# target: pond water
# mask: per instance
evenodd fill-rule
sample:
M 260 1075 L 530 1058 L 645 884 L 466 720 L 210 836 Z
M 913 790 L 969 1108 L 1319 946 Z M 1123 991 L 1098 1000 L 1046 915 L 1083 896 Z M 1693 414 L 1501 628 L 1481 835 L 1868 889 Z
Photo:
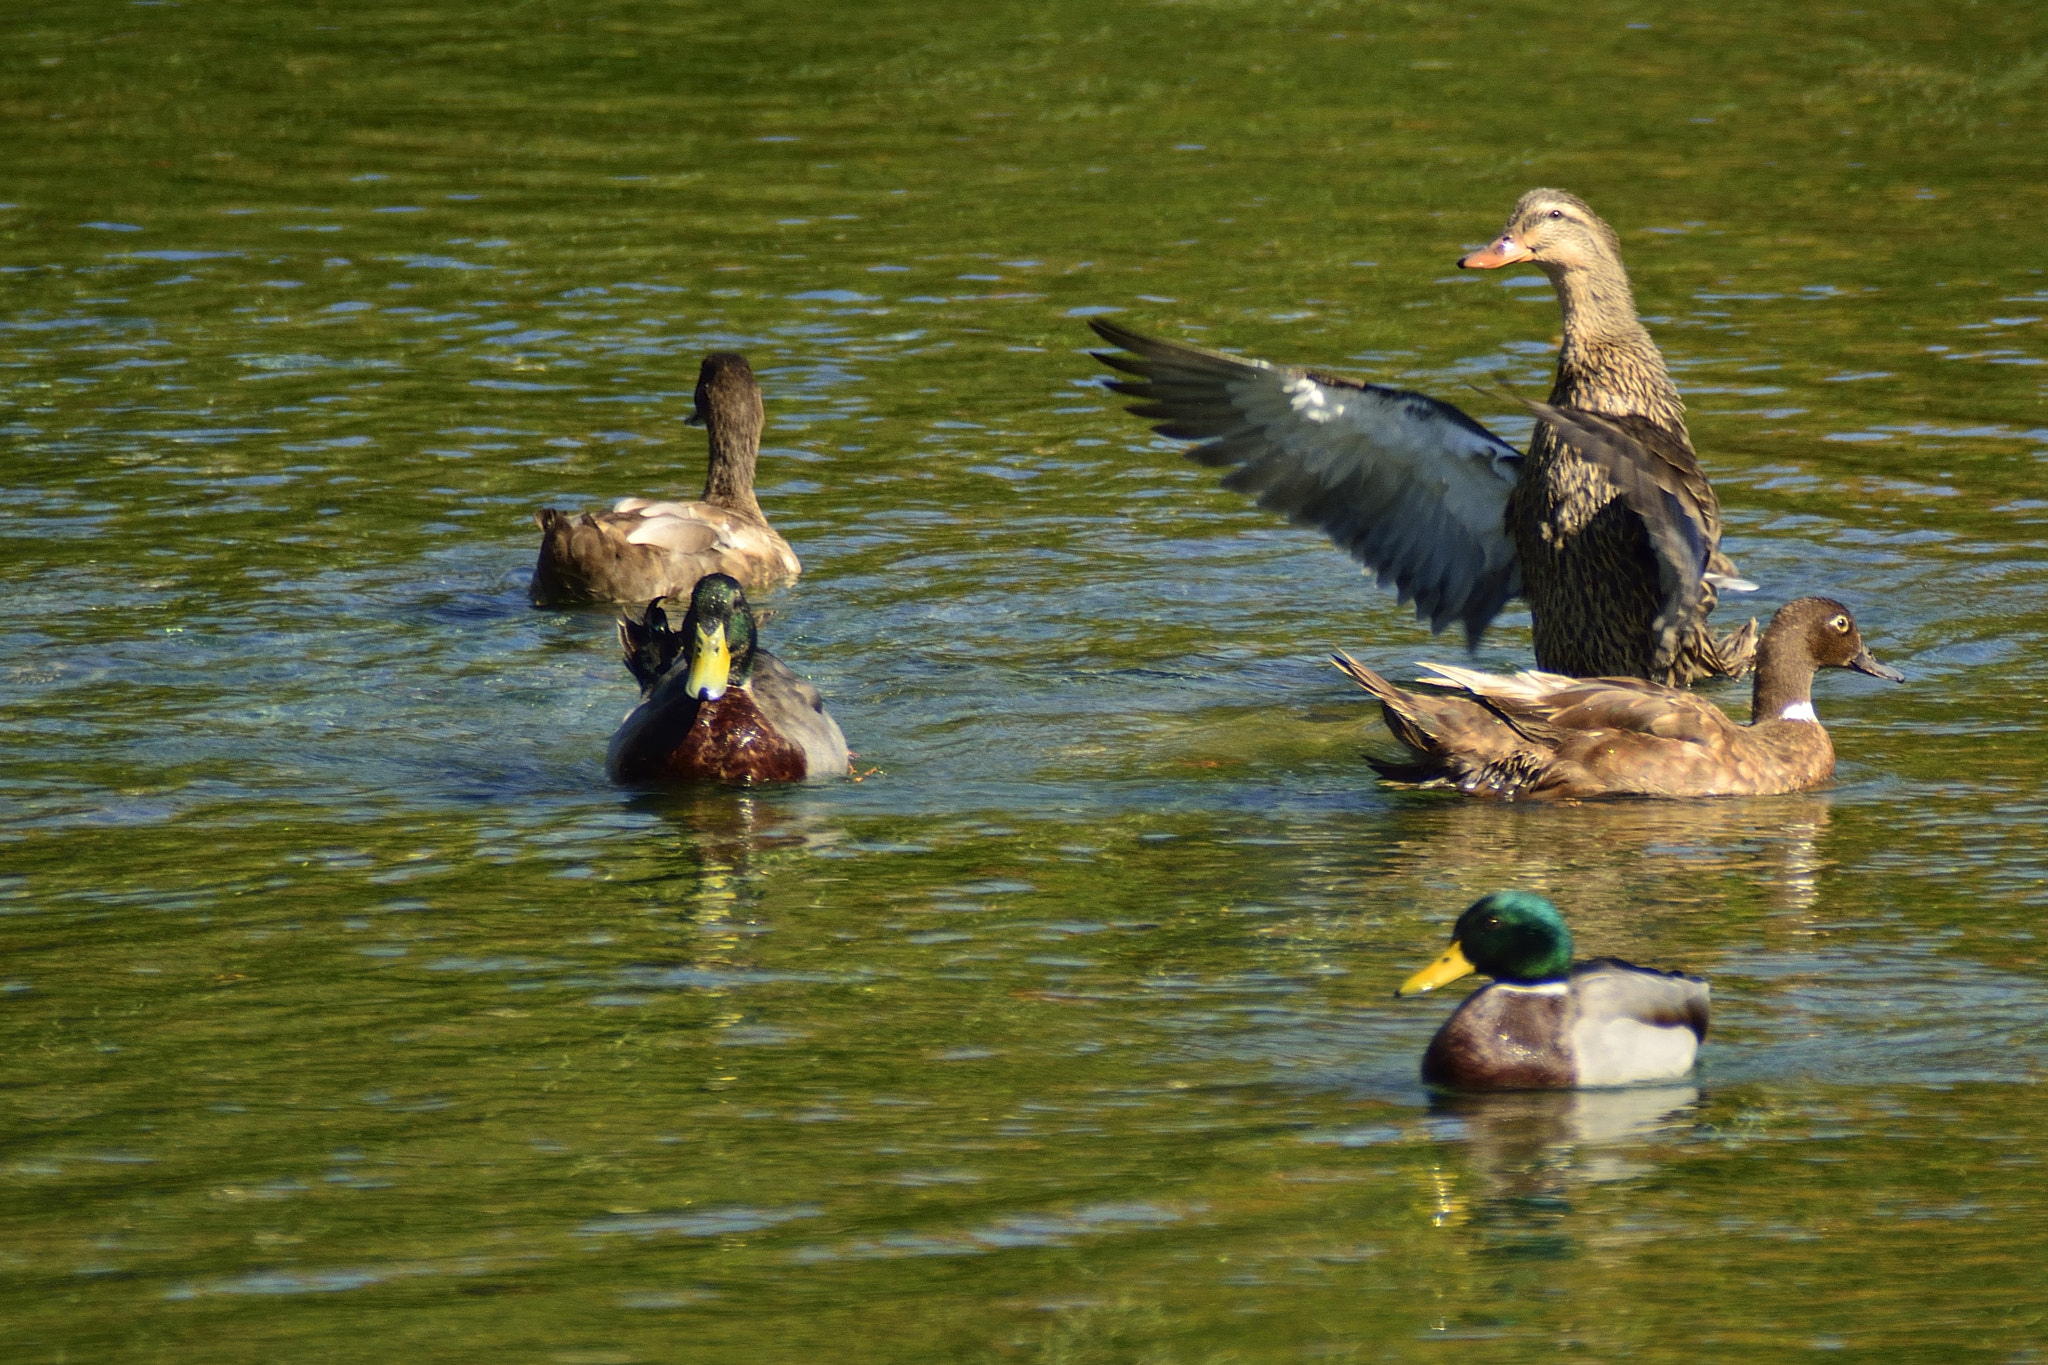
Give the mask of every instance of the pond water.
M 1490 1358 L 2039 1360 L 2048 1349 L 2048 998 L 2042 653 L 2048 622 L 2048 279 L 2039 263 L 2048 10 L 1877 0 L 1863 8 L 1371 4 L 589 5 L 47 3 L 8 25 L 0 358 L 7 605 L 0 733 L 0 1301 L 10 1360 L 1241 1361 Z M 1358 757 L 1385 732 L 1324 656 L 1340 647 L 1383 669 L 1458 657 L 1323 543 L 1225 494 L 1099 390 L 1086 316 L 1433 391 L 1522 438 L 1498 386 L 1544 391 L 1558 315 L 1542 280 L 1454 270 L 1532 185 L 1575 189 L 1619 228 L 1641 304 L 1678 377 L 1757 612 L 1811 591 L 1845 599 L 1907 688 L 1831 673 L 1817 690 L 1843 762 L 1831 791 L 1769 800 L 1517 810 L 1379 788 Z M 630 794 L 604 782 L 604 741 L 634 698 L 605 612 L 530 609 L 531 510 L 698 489 L 704 438 L 682 426 L 699 356 L 744 350 L 768 394 L 761 502 L 806 562 L 763 633 L 830 697 L 867 778 L 794 790 Z M 1474 896 L 1504 885 L 1545 890 L 1571 915 L 1581 949 L 1709 975 L 1717 1015 L 1695 1084 L 1672 1090 L 1453 1101 L 1423 1091 L 1415 1062 L 1451 1001 L 1390 998 Z M 1510 614 L 1477 652 L 1482 667 L 1527 664 L 1527 616 Z

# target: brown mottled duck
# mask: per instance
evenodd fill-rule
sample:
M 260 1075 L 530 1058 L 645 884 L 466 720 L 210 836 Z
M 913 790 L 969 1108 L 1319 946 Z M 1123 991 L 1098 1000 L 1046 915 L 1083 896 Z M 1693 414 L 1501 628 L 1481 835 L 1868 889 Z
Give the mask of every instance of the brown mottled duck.
M 671 629 L 661 601 L 650 602 L 641 620 L 622 619 L 618 628 L 626 665 L 641 684 L 643 700 L 613 735 L 607 757 L 607 775 L 619 783 L 713 780 L 746 784 L 848 775 L 850 758 L 844 736 L 818 691 L 757 644 L 755 621 L 740 584 L 729 576 L 712 573 L 695 584 L 681 629 Z
M 1819 667 L 1846 668 L 1896 682 L 1904 675 L 1878 662 L 1864 645 L 1849 609 L 1830 599 L 1807 596 L 1781 607 L 1757 646 L 1751 720 L 1739 726 L 1713 704 L 1688 692 L 1635 678 L 1578 679 L 1532 671 L 1506 677 L 1429 663 L 1439 694 L 1403 690 L 1346 655 L 1332 661 L 1380 702 L 1387 726 L 1414 755 L 1405 761 L 1367 760 L 1385 778 L 1498 799 L 1556 801 L 1612 796 L 1667 797 L 1780 794 L 1819 787 L 1834 773 L 1834 748 L 1812 705 L 1811 684 Z
M 1750 590 L 1721 552 L 1719 503 L 1697 460 L 1663 357 L 1636 314 L 1617 234 L 1581 200 L 1563 191 L 1540 188 L 1522 196 L 1499 239 L 1459 261 L 1466 268 L 1487 269 L 1526 261 L 1552 280 L 1562 309 L 1563 339 L 1549 402 L 1528 404 L 1539 420 L 1524 455 L 1454 406 L 1420 394 L 1152 338 L 1095 318 L 1093 330 L 1128 354 L 1096 353 L 1105 364 L 1138 378 L 1108 385 L 1141 401 L 1130 409 L 1168 437 L 1203 441 L 1188 456 L 1207 466 L 1235 466 L 1222 482 L 1302 525 L 1318 527 L 1439 630 L 1457 621 L 1474 644 L 1511 597 L 1529 601 L 1539 668 L 1577 676 L 1628 676 L 1684 685 L 1701 676 L 1739 676 L 1752 662 L 1755 622 L 1718 640 L 1706 626 L 1719 589 Z
M 592 602 L 645 602 L 664 596 L 687 597 L 699 578 L 719 572 L 757 590 L 796 579 L 801 564 L 785 540 L 768 525 L 753 492 L 764 412 L 760 389 L 744 356 L 714 352 L 702 362 L 690 424 L 705 426 L 710 441 L 703 498 L 695 503 L 626 497 L 607 511 L 575 516 L 545 507 L 534 515 L 544 535 L 530 587 L 531 600 L 539 606 Z

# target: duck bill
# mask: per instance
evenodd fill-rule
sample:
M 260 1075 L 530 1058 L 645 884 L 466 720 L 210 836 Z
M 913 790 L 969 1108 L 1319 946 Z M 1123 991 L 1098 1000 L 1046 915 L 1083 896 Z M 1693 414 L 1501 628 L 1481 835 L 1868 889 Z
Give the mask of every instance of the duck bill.
M 723 696 L 728 689 L 731 669 L 731 659 L 723 622 L 707 628 L 701 625 L 696 628 L 694 656 L 685 683 L 688 694 L 701 700 L 714 701 Z
M 1866 648 L 1850 660 L 1847 666 L 1856 671 L 1885 680 L 1901 683 L 1907 679 L 1901 671 L 1880 663 Z
M 1533 252 L 1515 241 L 1510 234 L 1504 234 L 1486 247 L 1463 256 L 1458 263 L 1463 269 L 1493 269 L 1533 259 Z
M 1476 970 L 1463 954 L 1461 945 L 1455 940 L 1440 957 L 1405 980 L 1396 991 L 1397 997 L 1409 997 L 1430 991 L 1472 973 Z

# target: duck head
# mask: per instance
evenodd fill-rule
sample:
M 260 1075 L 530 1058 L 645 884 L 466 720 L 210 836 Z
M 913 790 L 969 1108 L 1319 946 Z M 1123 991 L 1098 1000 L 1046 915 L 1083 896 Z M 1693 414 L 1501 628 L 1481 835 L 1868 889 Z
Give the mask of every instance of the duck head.
M 1546 899 L 1531 892 L 1501 891 L 1487 895 L 1466 909 L 1455 924 L 1452 944 L 1439 958 L 1404 981 L 1395 994 L 1404 997 L 1423 993 L 1475 972 L 1506 982 L 1528 984 L 1564 979 L 1571 968 L 1572 936 L 1560 912 Z
M 702 578 L 695 587 L 682 630 L 687 695 L 702 701 L 716 701 L 732 687 L 743 686 L 749 679 L 756 645 L 755 622 L 740 584 L 728 575 L 714 574 Z
M 757 433 L 762 425 L 764 410 L 758 383 L 746 358 L 738 353 L 711 353 L 703 359 L 693 397 L 694 408 L 685 425 L 714 429 L 752 426 Z
M 1613 229 L 1576 196 L 1561 190 L 1542 188 L 1528 191 L 1512 210 L 1503 233 L 1486 247 L 1463 256 L 1458 264 L 1465 269 L 1490 269 L 1528 261 L 1554 280 L 1567 272 L 1619 262 L 1621 244 Z
M 1823 597 L 1804 597 L 1787 603 L 1776 612 L 1757 647 L 1753 719 L 1816 720 L 1811 701 L 1812 675 L 1821 667 L 1847 668 L 1893 682 L 1905 682 L 1905 674 L 1876 660 L 1863 642 L 1852 612 L 1841 602 Z

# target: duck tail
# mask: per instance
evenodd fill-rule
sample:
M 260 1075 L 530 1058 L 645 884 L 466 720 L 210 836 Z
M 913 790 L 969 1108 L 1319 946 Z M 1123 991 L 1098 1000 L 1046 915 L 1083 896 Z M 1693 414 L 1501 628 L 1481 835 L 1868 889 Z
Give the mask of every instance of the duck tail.
M 624 663 L 639 683 L 644 694 L 652 690 L 669 669 L 682 647 L 682 636 L 669 628 L 659 597 L 649 602 L 640 620 L 636 621 L 630 615 L 621 617 L 616 625 Z
M 1379 701 L 1388 728 L 1397 739 L 1417 754 L 1430 754 L 1437 748 L 1437 737 L 1429 726 L 1427 711 L 1416 704 L 1417 699 L 1341 651 L 1331 656 L 1331 663 Z M 1412 762 L 1384 761 L 1368 757 L 1368 761 L 1375 771 L 1398 780 L 1422 780 L 1409 772 L 1424 773 L 1435 769 L 1419 767 Z

